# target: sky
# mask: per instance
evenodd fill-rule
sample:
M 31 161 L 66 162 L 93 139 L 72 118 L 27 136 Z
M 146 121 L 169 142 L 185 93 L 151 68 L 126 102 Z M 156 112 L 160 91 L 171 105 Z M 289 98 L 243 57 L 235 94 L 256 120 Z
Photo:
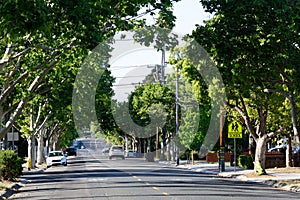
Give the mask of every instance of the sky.
M 157 52 L 154 48 L 143 48 L 145 49 L 131 50 L 124 53 L 116 59 L 111 62 L 111 67 L 112 75 L 116 78 L 116 82 L 114 88 L 115 95 L 112 99 L 116 99 L 119 101 L 125 101 L 130 93 L 130 92 L 134 90 L 135 85 L 137 85 L 144 79 L 146 75 L 150 74 L 152 68 L 157 64 L 161 64 L 162 56 L 161 52 Z M 180 2 L 174 3 L 174 14 L 176 17 L 176 24 L 173 32 L 183 36 L 187 34 L 191 34 L 194 29 L 196 24 L 203 24 L 203 20 L 211 18 L 209 14 L 204 12 L 202 6 L 198 0 L 181 0 Z M 166 74 L 172 72 L 171 66 L 167 66 L 166 70 Z M 147 21 L 151 23 L 152 18 L 148 18 Z
M 180 33 L 184 35 L 186 34 L 190 34 L 195 28 L 195 24 L 202 24 L 203 20 L 207 19 L 211 18 L 210 17 L 209 13 L 205 13 L 205 12 L 199 0 L 181 0 L 181 1 L 174 4 L 174 13 L 177 18 L 176 23 L 176 25 L 174 29 L 175 32 Z

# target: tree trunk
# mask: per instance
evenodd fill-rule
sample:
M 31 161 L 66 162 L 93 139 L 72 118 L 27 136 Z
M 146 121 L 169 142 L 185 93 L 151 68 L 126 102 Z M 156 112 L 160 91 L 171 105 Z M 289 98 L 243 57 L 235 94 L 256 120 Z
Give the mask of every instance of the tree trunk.
M 45 150 L 46 149 L 45 155 L 49 156 L 48 155 L 49 151 L 49 139 L 47 139 L 46 141 L 45 148 L 46 146 Z
M 289 93 L 289 99 L 291 107 L 291 114 L 293 129 L 294 137 L 296 145 L 297 143 L 298 145 L 300 141 L 299 136 L 297 122 L 296 105 L 295 106 L 294 96 L 291 90 Z
M 171 155 L 170 150 L 171 148 L 170 147 L 171 143 L 169 142 L 168 142 L 166 147 L 167 155 L 167 161 L 171 161 Z
M 163 162 L 165 159 L 165 147 L 164 142 L 160 143 L 162 144 L 161 149 L 161 157 L 160 157 Z
M 32 150 L 31 148 L 32 152 L 32 160 L 31 158 L 32 164 L 32 169 L 35 168 L 36 158 L 36 142 L 35 135 L 33 135 L 32 138 Z
M 171 157 L 172 161 L 176 161 L 177 155 L 177 148 L 175 144 L 174 140 L 171 141 L 172 145 L 172 150 L 171 148 L 172 155 L 172 159 Z
M 256 144 L 255 159 L 254 166 L 254 170 L 257 174 L 261 175 L 266 174 L 265 167 L 265 156 L 266 146 L 265 146 L 267 138 L 267 135 L 264 135 L 264 136 L 257 139 Z
M 291 167 L 291 138 L 289 134 L 287 136 L 287 142 L 286 157 L 286 167 Z
M 36 158 L 35 140 L 35 136 L 33 135 L 34 136 L 29 136 L 27 137 L 28 149 L 28 157 L 31 161 L 31 167 L 32 169 L 35 168 Z
M 38 141 L 37 157 L 37 164 L 40 165 L 44 162 L 45 159 L 44 154 L 44 140 L 42 132 L 39 136 L 37 141 Z
M 192 150 L 191 153 L 192 165 L 194 165 L 194 150 Z
M 32 147 L 31 136 L 26 136 L 27 141 L 28 145 L 28 157 L 31 161 L 32 159 L 32 150 L 31 152 Z

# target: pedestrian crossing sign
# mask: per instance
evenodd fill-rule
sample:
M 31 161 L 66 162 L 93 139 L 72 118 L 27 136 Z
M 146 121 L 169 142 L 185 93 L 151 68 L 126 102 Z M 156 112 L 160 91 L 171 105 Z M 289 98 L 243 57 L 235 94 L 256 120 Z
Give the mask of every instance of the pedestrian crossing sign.
M 231 121 L 233 122 L 229 123 L 228 128 L 228 138 L 242 138 L 242 125 L 237 121 Z

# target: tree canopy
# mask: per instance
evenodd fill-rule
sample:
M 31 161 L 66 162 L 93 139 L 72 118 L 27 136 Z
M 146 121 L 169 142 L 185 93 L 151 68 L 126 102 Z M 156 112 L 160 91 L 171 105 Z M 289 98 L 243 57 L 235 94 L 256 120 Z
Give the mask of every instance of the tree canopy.
M 145 25 L 145 20 L 141 17 L 147 14 L 158 12 L 159 18 L 157 22 L 161 25 L 173 25 L 175 19 L 171 13 L 172 1 L 168 0 L 159 2 L 153 1 L 119 1 L 81 0 L 77 1 L 57 0 L 52 0 L 48 1 L 6 1 L 0 4 L 0 55 L 1 53 L 0 70 L 1 91 L 0 98 L 0 118 L 3 125 L 0 131 L 0 138 L 4 137 L 7 131 L 19 117 L 29 101 L 31 101 L 36 94 L 50 95 L 53 88 L 67 84 L 68 92 L 73 85 L 77 71 L 83 59 L 87 54 L 91 50 L 102 41 L 112 36 L 118 31 L 129 30 Z M 66 95 L 71 95 L 63 89 L 55 90 L 56 106 L 51 108 L 59 110 L 58 106 L 66 106 L 56 98 L 63 98 L 67 100 Z M 69 121 L 72 116 L 65 113 L 68 119 L 60 118 L 60 119 Z M 55 86 L 52 84 L 60 84 Z
M 260 1 L 213 0 L 213 1 L 201 0 L 202 3 L 207 12 L 214 13 L 213 19 L 206 21 L 204 26 L 199 25 L 192 35 L 211 55 L 218 67 L 221 73 L 225 84 L 228 97 L 227 106 L 235 110 L 243 120 L 247 128 L 257 143 L 256 156 L 255 161 L 257 163 L 261 162 L 264 168 L 264 162 L 265 142 L 276 135 L 285 131 L 290 132 L 290 124 L 292 124 L 295 137 L 299 142 L 299 136 L 297 128 L 296 109 L 295 96 L 299 95 L 297 78 L 299 77 L 299 70 L 298 63 L 294 62 L 299 59 L 299 8 L 299 1 L 282 0 L 268 1 L 264 0 Z M 288 112 L 278 108 L 284 108 L 283 101 L 284 97 L 288 99 L 291 112 L 290 121 L 282 112 Z M 276 114 L 280 116 L 281 121 L 273 120 Z

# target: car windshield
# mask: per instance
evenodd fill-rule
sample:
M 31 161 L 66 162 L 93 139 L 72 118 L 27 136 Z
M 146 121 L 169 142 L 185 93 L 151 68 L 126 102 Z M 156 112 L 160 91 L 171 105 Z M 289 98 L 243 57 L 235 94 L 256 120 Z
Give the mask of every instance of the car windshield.
M 63 156 L 63 153 L 61 152 L 50 152 L 49 155 L 49 157 L 59 156 Z
M 114 147 L 111 149 L 116 150 L 122 151 L 124 149 L 121 147 Z

